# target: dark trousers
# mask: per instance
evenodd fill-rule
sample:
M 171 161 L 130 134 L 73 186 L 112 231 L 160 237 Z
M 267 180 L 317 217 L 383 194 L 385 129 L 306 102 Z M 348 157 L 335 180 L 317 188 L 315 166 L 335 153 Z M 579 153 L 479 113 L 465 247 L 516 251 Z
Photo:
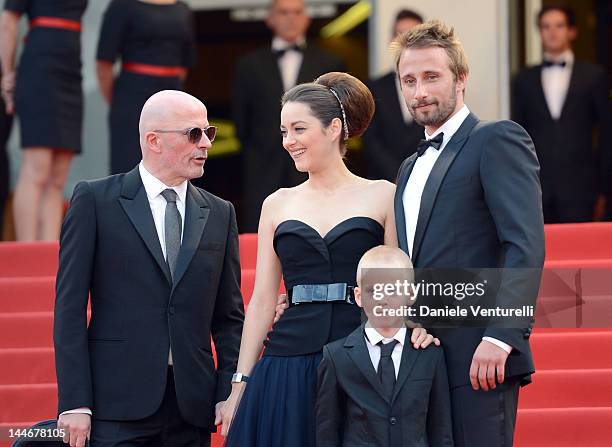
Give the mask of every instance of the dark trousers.
M 12 116 L 5 114 L 5 103 L 0 98 L 0 240 L 2 240 L 2 236 L 4 219 L 4 214 L 6 203 L 9 193 L 9 160 L 6 148 L 6 144 L 9 138 L 12 122 Z
M 453 436 L 456 447 L 512 447 L 518 405 L 519 385 L 519 380 L 515 378 L 506 378 L 505 382 L 494 390 L 484 391 L 480 390 L 476 391 L 469 385 L 458 387 L 451 390 L 451 400 L 453 424 Z
M 589 222 L 593 220 L 594 208 L 594 201 L 581 201 L 563 200 L 552 198 L 550 198 L 543 201 L 543 211 L 545 223 L 572 223 Z
M 176 397 L 174 380 L 171 366 L 169 367 L 167 383 L 164 397 L 158 410 L 152 415 L 141 420 L 131 421 L 113 421 L 93 419 L 90 443 L 90 447 L 129 447 L 136 446 L 159 447 L 210 447 L 210 431 L 196 427 L 184 421 L 181 416 Z

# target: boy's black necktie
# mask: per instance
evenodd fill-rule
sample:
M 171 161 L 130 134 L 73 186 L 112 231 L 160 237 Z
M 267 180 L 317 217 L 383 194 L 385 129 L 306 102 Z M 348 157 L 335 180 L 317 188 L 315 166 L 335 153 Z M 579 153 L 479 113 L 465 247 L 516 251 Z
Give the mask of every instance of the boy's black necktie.
M 382 340 L 378 344 L 381 350 L 381 356 L 377 373 L 382 385 L 384 391 L 387 396 L 391 398 L 396 380 L 395 370 L 393 361 L 391 355 L 398 341 L 393 340 L 385 345 Z

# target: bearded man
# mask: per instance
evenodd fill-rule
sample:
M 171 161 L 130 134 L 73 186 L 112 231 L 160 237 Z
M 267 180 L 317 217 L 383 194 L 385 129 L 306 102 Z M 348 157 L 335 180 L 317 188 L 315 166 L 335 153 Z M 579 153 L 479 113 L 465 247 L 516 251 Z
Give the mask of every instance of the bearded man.
M 408 31 L 397 39 L 396 67 L 404 98 L 415 121 L 425 127 L 425 139 L 419 145 L 417 152 L 405 160 L 399 170 L 395 200 L 395 213 L 399 245 L 410 257 L 415 268 L 442 269 L 497 269 L 501 279 L 495 298 L 498 307 L 514 307 L 524 300 L 535 302 L 539 272 L 544 260 L 544 233 L 538 159 L 531 139 L 525 130 L 512 121 L 480 122 L 463 102 L 468 75 L 468 64 L 462 47 L 451 28 L 439 22 L 427 22 Z M 529 342 L 532 321 L 522 327 L 483 327 L 427 328 L 443 342 L 450 382 L 454 440 L 456 447 L 512 446 L 520 386 L 528 383 L 534 368 Z M 537 277 L 527 281 L 515 272 L 533 270 Z

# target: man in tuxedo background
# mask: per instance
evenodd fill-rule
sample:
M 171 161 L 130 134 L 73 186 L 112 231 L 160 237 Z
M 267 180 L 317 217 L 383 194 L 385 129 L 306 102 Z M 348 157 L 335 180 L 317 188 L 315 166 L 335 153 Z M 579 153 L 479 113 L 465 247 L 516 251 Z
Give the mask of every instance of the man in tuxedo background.
M 273 33 L 272 45 L 260 48 L 242 57 L 236 65 L 233 89 L 232 112 L 241 146 L 243 161 L 243 194 L 239 219 L 241 232 L 256 232 L 262 203 L 267 196 L 279 188 L 295 186 L 306 178 L 304 174 L 297 171 L 289 155 L 283 150 L 280 132 L 280 99 L 285 91 L 300 83 L 311 82 L 322 74 L 332 71 L 345 71 L 344 65 L 337 57 L 306 42 L 306 34 L 310 21 L 303 0 L 272 0 L 266 23 Z
M 522 125 L 533 138 L 542 169 L 541 174 L 545 223 L 584 222 L 602 218 L 607 199 L 611 199 L 612 144 L 609 135 L 611 127 L 609 85 L 606 73 L 601 67 L 576 59 L 571 46 L 577 35 L 576 19 L 573 10 L 560 6 L 546 6 L 538 13 L 538 23 L 544 55 L 542 64 L 523 70 L 515 77 L 512 92 L 512 119 Z
M 163 90 L 149 98 L 143 108 L 140 120 L 140 141 L 143 160 L 132 171 L 98 180 L 82 182 L 76 186 L 61 232 L 59 267 L 57 276 L 54 330 L 55 359 L 59 393 L 58 426 L 67 430 L 64 440 L 74 446 L 82 446 L 91 433 L 91 446 L 143 445 L 158 446 L 210 446 L 210 433 L 215 430 L 216 412 L 229 393 L 237 361 L 244 313 L 241 295 L 237 224 L 232 204 L 190 184 L 190 180 L 201 176 L 215 130 L 208 125 L 206 108 L 199 100 L 183 92 Z M 211 334 L 215 345 L 217 366 L 215 370 L 211 347 Z M 88 296 L 91 300 L 91 321 L 87 328 Z
M 398 167 L 405 158 L 411 155 L 414 151 L 423 134 L 423 127 L 417 124 L 412 117 L 404 100 L 395 69 L 368 84 L 376 102 L 376 110 L 371 123 L 364 135 L 363 155 L 366 161 L 367 177 L 371 179 L 385 179 L 394 183 Z M 392 31 L 392 40 L 417 25 L 423 23 L 422 17 L 414 11 L 404 9 L 397 12 Z
M 395 202 L 395 211 L 399 245 L 410 257 L 415 268 L 444 269 L 495 268 L 500 270 L 503 278 L 497 294 L 497 306 L 514 308 L 528 298 L 535 303 L 538 287 L 531 281 L 526 286 L 511 273 L 520 269 L 533 269 L 538 276 L 544 260 L 544 235 L 538 162 L 532 141 L 523 128 L 511 121 L 480 122 L 463 102 L 469 68 L 464 52 L 452 29 L 437 21 L 418 26 L 399 37 L 397 43 L 396 64 L 404 98 L 416 122 L 424 126 L 426 141 L 419 145 L 418 152 L 406 159 L 399 169 Z M 460 447 L 512 446 L 517 409 L 519 386 L 528 383 L 534 368 L 529 342 L 531 326 L 518 328 L 427 328 L 441 340 L 445 353 L 450 385 L 454 443 Z

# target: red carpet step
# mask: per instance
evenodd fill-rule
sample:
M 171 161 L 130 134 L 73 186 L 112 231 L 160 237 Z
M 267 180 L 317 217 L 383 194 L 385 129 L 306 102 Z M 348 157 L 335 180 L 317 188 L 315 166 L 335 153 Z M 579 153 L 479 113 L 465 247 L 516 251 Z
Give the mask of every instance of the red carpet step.
M 55 276 L 58 265 L 59 246 L 58 242 L 36 242 L 28 243 L 6 242 L 0 242 L 0 277 L 43 276 Z M 241 262 L 241 268 L 254 269 L 256 262 L 257 238 L 257 234 L 241 234 L 239 237 L 239 243 Z
M 533 383 L 521 389 L 519 405 L 521 409 L 587 407 L 612 407 L 612 369 L 575 369 L 571 370 L 537 370 L 533 377 Z
M 45 384 L 11 385 L 0 385 L 0 422 L 13 423 L 23 421 L 39 421 L 56 417 L 57 407 L 57 386 L 54 382 Z
M 55 276 L 40 276 L 38 277 L 24 277 L 4 278 L 0 277 L 0 313 L 11 312 L 53 312 L 55 296 Z
M 538 372 L 544 369 L 583 369 L 612 368 L 612 330 L 592 330 L 554 331 L 537 329 L 533 334 L 530 340 L 536 368 Z
M 53 348 L 22 348 L 20 349 L 0 348 L 0 365 L 2 365 L 2 372 L 0 375 L 0 385 L 54 383 L 56 380 Z
M 519 447 L 610 447 L 612 443 L 612 406 L 607 408 L 533 409 L 519 409 L 514 446 Z
M 32 276 L 55 276 L 57 271 L 59 246 L 58 242 L 35 242 L 29 243 L 5 242 L 0 244 L 0 277 L 7 277 Z
M 53 312 L 29 312 L 27 313 L 0 313 L 0 348 L 20 348 L 53 347 L 52 331 L 53 323 Z

